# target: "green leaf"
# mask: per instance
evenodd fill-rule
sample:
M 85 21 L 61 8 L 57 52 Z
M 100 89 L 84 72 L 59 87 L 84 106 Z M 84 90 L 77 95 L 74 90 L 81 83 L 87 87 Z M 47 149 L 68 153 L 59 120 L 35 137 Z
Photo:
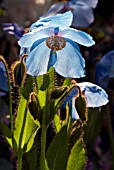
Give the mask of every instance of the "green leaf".
M 38 98 L 41 109 L 42 108 L 45 106 L 46 102 L 46 91 L 43 91 L 39 90 L 38 94 Z
M 29 140 L 32 142 L 31 145 L 31 147 L 33 143 L 33 139 L 30 138 L 34 136 L 33 135 L 34 121 L 28 109 L 27 108 L 27 100 L 22 97 L 24 96 L 22 96 L 20 101 L 18 110 L 16 120 L 14 134 L 14 138 L 17 144 L 18 149 L 20 150 L 20 149 L 22 150 L 23 149 L 25 145 L 27 145 L 27 144 L 30 145 Z M 26 150 L 24 151 L 27 151 L 31 148 L 29 147 L 29 149 L 27 149 L 28 147 L 29 146 L 26 146 Z
M 79 139 L 72 148 L 71 151 L 71 152 L 68 159 L 67 168 L 66 170 L 83 170 L 85 165 L 86 159 L 85 153 L 84 144 L 82 139 Z
M 65 126 L 63 126 L 59 132 L 54 138 L 48 149 L 46 153 L 46 158 L 47 164 L 50 170 L 66 170 L 67 158 L 68 151 L 67 142 L 67 127 Z
M 65 78 L 64 83 L 63 81 L 63 86 L 67 85 L 68 86 L 72 85 L 71 84 L 71 80 L 73 79 L 69 78 Z
M 11 138 L 13 137 L 13 135 L 11 131 L 4 123 L 0 121 L 0 128 L 4 136 L 4 137 Z
M 87 123 L 84 127 L 84 132 L 85 132 L 84 136 L 84 140 L 87 146 L 88 152 L 90 152 L 93 145 L 96 140 L 96 138 L 98 135 L 101 129 L 103 121 L 104 115 L 104 109 L 106 108 L 89 108 L 88 113 L 88 119 Z
M 26 83 L 23 89 L 22 90 L 22 94 L 24 97 L 24 98 L 28 100 L 29 96 L 29 95 L 33 90 L 33 77 L 29 76 L 28 77 Z
M 56 113 L 54 117 L 54 123 L 57 134 L 60 130 L 61 128 L 62 127 L 60 123 L 60 119 L 58 115 Z

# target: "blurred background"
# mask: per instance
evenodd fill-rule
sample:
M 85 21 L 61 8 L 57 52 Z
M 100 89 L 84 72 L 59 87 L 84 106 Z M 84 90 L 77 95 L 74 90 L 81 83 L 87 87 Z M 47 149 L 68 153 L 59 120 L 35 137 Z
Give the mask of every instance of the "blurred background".
M 100 86 L 105 89 L 109 96 L 109 103 L 107 107 L 103 107 L 102 117 L 92 120 L 99 120 L 100 125 L 93 142 L 92 143 L 90 151 L 88 157 L 88 162 L 85 170 L 114 170 L 114 166 L 112 166 L 112 162 L 114 162 L 114 141 L 114 136 L 113 138 L 114 132 L 114 61 L 114 52 L 105 60 L 105 64 L 103 65 L 100 63 L 101 59 L 109 53 L 109 52 L 114 50 L 114 4 L 113 0 L 98 0 L 97 6 L 93 9 L 94 21 L 87 26 L 73 26 L 73 28 L 79 29 L 84 31 L 90 34 L 94 39 L 96 43 L 94 46 L 88 48 L 80 46 L 81 50 L 86 62 L 86 78 L 76 81 L 88 81 L 96 84 Z M 3 23 L 16 23 L 24 30 L 29 27 L 32 23 L 36 21 L 43 15 L 47 13 L 50 8 L 52 4 L 59 3 L 63 3 L 67 1 L 63 0 L 5 0 L 0 0 L 0 55 L 3 55 L 8 63 L 9 68 L 14 61 L 19 59 L 19 53 L 20 49 L 17 43 L 18 39 L 13 33 L 13 35 L 3 30 Z M 6 142 L 2 135 L 0 137 L 0 170 L 15 170 L 16 166 L 16 161 L 13 155 L 13 151 L 9 147 Z M 8 123 L 4 115 L 8 115 L 8 96 L 6 95 L 0 97 L 0 117 L 4 122 Z M 107 75 L 110 71 L 108 69 L 111 68 L 112 74 L 111 76 Z M 106 117 L 108 113 L 108 118 Z

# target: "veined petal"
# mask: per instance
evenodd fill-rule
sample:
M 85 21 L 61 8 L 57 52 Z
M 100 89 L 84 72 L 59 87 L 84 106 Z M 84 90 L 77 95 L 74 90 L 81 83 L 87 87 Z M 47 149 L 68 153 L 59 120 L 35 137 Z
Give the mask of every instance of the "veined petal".
M 78 118 L 79 120 L 79 116 L 75 107 L 75 98 L 72 98 L 72 99 L 68 101 L 68 103 L 70 115 L 73 121 L 77 120 Z
M 59 31 L 59 33 L 62 37 L 71 39 L 71 40 L 76 42 L 77 43 L 81 45 L 87 46 L 87 47 L 91 46 L 95 44 L 95 42 L 92 37 L 88 34 L 82 31 L 77 30 L 72 28 L 67 28 L 69 29 L 64 29 L 63 31 Z
M 57 61 L 54 66 L 55 69 L 57 73 L 63 76 L 64 77 L 78 78 L 86 76 L 85 75 L 85 71 L 84 66 L 85 68 L 85 63 L 84 59 L 81 54 L 79 50 L 79 46 L 77 49 L 77 44 L 73 42 L 72 41 L 72 45 L 70 41 L 68 43 L 68 39 L 67 39 L 65 48 L 63 48 L 63 49 L 56 52 L 57 54 Z
M 22 38 L 18 41 L 18 44 L 22 47 L 28 48 L 32 46 L 34 42 L 40 39 L 46 38 L 52 36 L 54 33 L 54 28 L 52 27 L 50 28 L 45 28 L 40 30 L 34 29 L 37 31 L 33 32 L 30 32 L 26 34 L 24 34 Z
M 67 11 L 69 12 L 66 12 L 62 14 L 57 14 L 57 15 L 44 18 L 43 18 L 38 21 L 43 22 L 49 22 L 48 26 L 53 27 L 60 27 L 58 28 L 63 29 L 71 25 L 72 24 L 73 16 L 72 12 L 71 11 Z
M 86 98 L 87 103 L 87 107 L 100 107 L 107 104 L 109 102 L 107 93 L 100 87 L 92 83 L 88 82 L 85 82 L 81 83 L 77 83 L 77 84 L 81 89 L 82 93 L 83 91 Z
M 27 73 L 28 74 L 33 76 L 37 76 L 47 73 L 48 69 L 48 67 L 49 61 L 51 56 L 50 55 L 51 50 L 47 47 L 45 41 L 44 41 L 41 43 L 35 48 L 31 51 L 26 59 Z

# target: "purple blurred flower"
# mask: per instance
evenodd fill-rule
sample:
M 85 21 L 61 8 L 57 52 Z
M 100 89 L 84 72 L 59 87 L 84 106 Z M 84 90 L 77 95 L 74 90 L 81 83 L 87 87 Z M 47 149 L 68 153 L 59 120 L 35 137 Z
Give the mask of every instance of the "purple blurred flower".
M 47 13 L 42 16 L 41 18 L 48 16 L 52 16 L 58 13 L 63 13 L 67 11 L 72 11 L 73 13 L 73 21 L 72 26 L 77 27 L 88 27 L 94 20 L 94 16 L 93 9 L 97 6 L 98 0 L 70 0 L 66 2 L 64 2 L 56 3 L 51 6 Z
M 106 89 L 108 86 L 110 78 L 114 78 L 114 50 L 113 50 L 109 52 L 104 55 L 101 60 L 97 62 L 95 68 L 95 79 L 96 83 L 102 87 L 102 88 Z
M 8 33 L 8 34 L 15 35 L 16 38 L 19 39 L 23 36 L 24 32 L 24 28 L 20 26 L 16 23 L 3 23 L 2 26 L 4 31 Z

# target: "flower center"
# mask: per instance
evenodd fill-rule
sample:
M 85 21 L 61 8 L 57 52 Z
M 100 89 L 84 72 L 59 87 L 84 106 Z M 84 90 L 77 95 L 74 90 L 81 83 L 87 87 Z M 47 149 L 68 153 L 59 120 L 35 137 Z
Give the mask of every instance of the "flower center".
M 50 37 L 46 40 L 46 44 L 50 49 L 55 50 L 62 50 L 66 45 L 66 43 L 65 39 L 56 35 Z

